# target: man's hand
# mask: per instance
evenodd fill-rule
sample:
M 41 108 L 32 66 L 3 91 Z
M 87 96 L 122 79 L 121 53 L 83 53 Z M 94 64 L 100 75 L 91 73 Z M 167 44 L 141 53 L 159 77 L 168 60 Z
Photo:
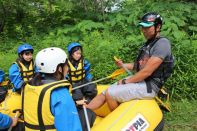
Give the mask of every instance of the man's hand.
M 123 63 L 123 61 L 122 60 L 117 58 L 114 56 L 116 66 L 117 65 L 120 69 L 122 67 Z

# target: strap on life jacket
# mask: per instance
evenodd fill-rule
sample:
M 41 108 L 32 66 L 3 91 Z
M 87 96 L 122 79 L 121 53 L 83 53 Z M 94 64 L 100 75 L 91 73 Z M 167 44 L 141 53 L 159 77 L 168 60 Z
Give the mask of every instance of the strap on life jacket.
M 35 70 L 33 64 L 34 66 L 34 62 L 33 59 L 30 63 L 30 64 L 28 68 L 24 66 L 22 62 L 18 59 L 17 58 L 16 63 L 19 67 L 21 75 L 24 81 L 26 78 L 28 82 L 30 79 L 31 77 L 32 79 Z M 33 69 L 29 69 L 29 67 L 33 67 L 31 68 Z M 26 68 L 26 71 L 23 69 Z
M 68 61 L 69 73 L 69 81 L 71 84 L 80 82 L 80 81 L 84 80 L 85 76 L 84 64 L 84 60 L 80 60 L 80 63 L 79 61 L 78 65 L 81 64 L 81 69 L 76 69 L 69 60 L 69 63 Z M 77 80 L 74 80 L 75 77 Z M 80 78 L 82 79 L 77 79 Z

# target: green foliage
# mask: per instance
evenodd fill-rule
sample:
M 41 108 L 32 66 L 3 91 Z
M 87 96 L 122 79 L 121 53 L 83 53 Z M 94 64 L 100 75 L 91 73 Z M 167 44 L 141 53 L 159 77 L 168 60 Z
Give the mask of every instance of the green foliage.
M 164 113 L 165 117 L 164 116 L 165 122 L 164 131 L 187 131 L 185 130 L 191 131 L 195 131 L 197 128 L 196 121 L 197 123 L 197 118 L 195 117 L 197 113 L 196 108 L 197 108 L 196 101 L 196 100 L 189 101 L 185 99 L 181 99 L 183 100 L 176 102 L 178 101 L 173 101 L 171 104 L 172 108 L 172 112 L 169 113 L 169 112 Z
M 110 8 L 116 0 L 103 1 L 98 4 L 96 0 L 89 1 L 79 0 L 80 1 L 72 0 L 42 0 L 30 2 L 26 0 L 22 1 L 14 0 L 2 0 L 0 3 L 0 18 L 0 33 L 0 59 L 1 61 L 0 68 L 5 70 L 7 73 L 10 64 L 15 60 L 17 56 L 16 52 L 17 48 L 21 43 L 26 42 L 32 44 L 35 49 L 35 54 L 41 49 L 51 46 L 57 46 L 66 50 L 68 44 L 73 41 L 78 41 L 83 45 L 85 58 L 89 60 L 92 65 L 92 72 L 95 79 L 101 78 L 107 76 L 117 68 L 114 63 L 113 56 L 116 56 L 120 58 L 125 62 L 129 62 L 134 61 L 137 51 L 141 44 L 145 40 L 138 27 L 136 26 L 141 16 L 148 11 L 154 11 L 158 12 L 163 16 L 165 24 L 163 25 L 161 34 L 169 38 L 172 43 L 172 48 L 176 61 L 174 73 L 165 86 L 169 89 L 172 98 L 177 99 L 186 98 L 193 99 L 197 99 L 197 84 L 195 81 L 197 77 L 197 58 L 196 54 L 197 46 L 196 36 L 197 15 L 193 12 L 197 11 L 196 3 L 188 2 L 182 2 L 175 0 L 160 1 L 158 0 L 139 0 L 135 1 L 127 0 L 123 2 L 118 10 L 109 12 L 105 12 L 105 9 Z

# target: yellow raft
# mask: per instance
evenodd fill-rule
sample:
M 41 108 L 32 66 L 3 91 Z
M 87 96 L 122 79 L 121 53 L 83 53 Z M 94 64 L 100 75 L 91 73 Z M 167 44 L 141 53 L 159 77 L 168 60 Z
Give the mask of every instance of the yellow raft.
M 102 107 L 95 111 L 97 115 L 96 120 L 93 127 L 92 127 L 91 131 L 146 131 L 161 130 L 163 127 L 164 122 L 163 119 L 163 115 L 156 101 L 154 99 L 152 100 L 134 100 L 127 102 L 123 103 L 117 108 L 112 112 L 111 113 L 106 103 Z M 0 112 L 7 114 L 12 117 L 15 115 L 14 110 L 17 109 L 21 109 L 21 100 L 20 95 L 9 90 L 8 94 L 5 100 L 5 101 L 0 104 Z M 109 86 L 107 85 L 98 85 L 98 93 L 100 93 Z
M 164 125 L 163 114 L 158 105 L 156 101 L 154 99 L 152 100 L 134 100 L 127 102 L 123 103 L 116 108 L 113 112 L 110 112 L 109 108 L 108 108 L 107 104 L 105 104 L 99 109 L 94 112 L 97 114 L 97 117 L 93 127 L 92 127 L 91 131 L 145 131 L 162 130 L 162 129 Z M 109 86 L 105 85 L 101 85 L 99 87 L 98 85 L 98 90 L 99 94 L 101 92 Z

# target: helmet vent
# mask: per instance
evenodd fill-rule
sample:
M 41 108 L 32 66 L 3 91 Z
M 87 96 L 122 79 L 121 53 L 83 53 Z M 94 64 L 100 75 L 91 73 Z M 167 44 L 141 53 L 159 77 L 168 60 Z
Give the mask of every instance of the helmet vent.
M 44 66 L 44 63 L 41 63 L 41 66 Z

